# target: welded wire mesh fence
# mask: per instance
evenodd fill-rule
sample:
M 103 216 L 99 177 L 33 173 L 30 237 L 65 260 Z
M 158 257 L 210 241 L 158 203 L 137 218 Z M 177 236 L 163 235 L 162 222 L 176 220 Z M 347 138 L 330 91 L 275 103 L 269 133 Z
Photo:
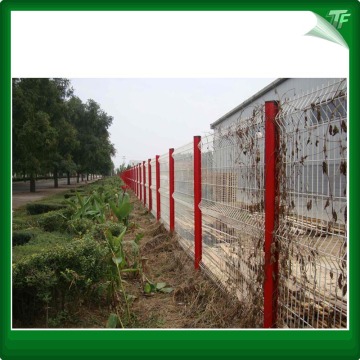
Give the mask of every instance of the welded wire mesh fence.
M 213 134 L 202 138 L 201 148 L 202 158 L 202 199 L 201 203 L 203 234 L 203 268 L 217 278 L 223 287 L 243 301 L 253 302 L 254 307 L 261 311 L 263 307 L 262 289 L 264 278 L 263 273 L 264 212 L 264 119 L 263 108 L 261 107 L 255 111 L 252 117 L 240 120 L 236 125 Z
M 160 196 L 161 218 L 164 223 L 165 227 L 169 230 L 170 226 L 170 214 L 169 203 L 170 199 L 169 190 L 169 153 L 163 155 L 159 157 L 160 169 L 160 190 L 159 188 Z
M 240 115 L 236 123 L 202 137 L 199 147 L 201 154 L 201 167 L 197 168 L 195 141 L 159 157 L 160 178 L 156 177 L 156 159 L 151 160 L 151 186 L 145 183 L 147 200 L 152 193 L 152 213 L 159 216 L 167 229 L 171 230 L 171 218 L 175 221 L 174 229 L 182 246 L 191 256 L 199 259 L 201 268 L 220 286 L 239 300 L 251 305 L 255 328 L 270 321 L 270 327 L 311 328 L 346 328 L 348 307 L 347 180 L 347 86 L 345 78 L 300 96 L 258 104 L 253 107 L 251 116 Z M 126 179 L 133 177 L 133 187 L 139 198 L 143 195 L 144 178 L 141 172 L 142 165 L 126 175 Z M 156 208 L 157 185 L 160 193 L 160 209 Z M 197 200 L 197 184 L 201 184 L 201 202 Z M 271 160 L 275 160 L 273 181 L 270 174 Z M 200 224 L 200 248 L 196 228 Z M 269 201 L 270 187 L 275 191 Z M 272 118 L 269 109 L 277 109 Z M 174 178 L 174 191 L 169 179 Z M 200 207 L 201 217 L 196 215 Z
M 173 196 L 175 203 L 175 225 L 176 231 L 179 236 L 179 242 L 186 251 L 193 255 L 194 253 L 194 178 L 193 147 L 193 143 L 190 143 L 175 150 L 173 154 L 174 162 L 174 192 Z
M 279 246 L 280 263 L 279 310 L 279 322 L 290 327 L 314 327 L 318 328 L 337 327 L 346 327 L 347 317 L 347 144 L 347 110 L 346 79 L 287 101 L 282 104 L 277 120 L 280 131 L 279 173 L 280 183 L 280 217 L 276 236 Z

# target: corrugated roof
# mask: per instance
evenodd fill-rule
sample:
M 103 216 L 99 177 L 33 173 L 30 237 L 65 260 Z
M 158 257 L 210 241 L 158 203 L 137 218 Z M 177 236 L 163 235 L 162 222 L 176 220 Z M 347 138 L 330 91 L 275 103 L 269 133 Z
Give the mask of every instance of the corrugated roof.
M 243 109 L 262 96 L 266 93 L 285 81 L 289 79 L 287 78 L 279 78 L 274 81 L 262 89 L 252 96 L 236 107 L 230 111 L 214 122 L 210 125 L 211 129 L 215 129 L 213 128 L 218 125 L 232 115 L 237 112 Z

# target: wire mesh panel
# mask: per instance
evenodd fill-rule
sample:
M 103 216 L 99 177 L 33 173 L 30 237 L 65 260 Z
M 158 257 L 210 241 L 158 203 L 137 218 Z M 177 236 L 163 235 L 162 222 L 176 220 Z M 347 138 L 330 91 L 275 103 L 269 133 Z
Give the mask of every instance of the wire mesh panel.
M 175 228 L 178 235 L 180 244 L 186 251 L 192 255 L 194 254 L 194 176 L 193 143 L 190 143 L 175 150 L 173 154 L 174 162 L 174 193 L 173 197 L 175 202 Z
M 277 120 L 280 130 L 279 178 L 280 182 L 280 213 L 279 226 L 276 236 L 280 255 L 279 260 L 280 283 L 279 294 L 279 326 L 302 328 L 310 327 L 319 328 L 347 328 L 347 106 L 347 91 L 346 78 L 308 93 L 286 101 L 282 104 Z
M 152 196 L 152 208 L 151 212 L 156 219 L 157 213 L 156 193 L 157 190 L 156 187 L 157 186 L 156 181 L 156 158 L 154 159 L 152 159 L 150 163 L 151 169 L 151 184 L 150 189 Z
M 239 120 L 237 124 L 229 128 L 218 131 L 212 135 L 202 137 L 201 149 L 202 153 L 202 199 L 201 204 L 203 227 L 203 267 L 229 291 L 239 298 L 253 303 L 253 310 L 259 314 L 257 320 L 260 324 L 262 320 L 260 316 L 263 305 L 262 287 L 264 278 L 263 274 L 264 256 L 263 250 L 264 238 L 264 121 L 263 106 L 254 110 L 252 117 Z
M 160 196 L 161 218 L 165 226 L 168 230 L 170 229 L 169 200 L 169 154 L 165 154 L 160 156 L 159 160 L 160 170 L 160 190 L 159 188 Z

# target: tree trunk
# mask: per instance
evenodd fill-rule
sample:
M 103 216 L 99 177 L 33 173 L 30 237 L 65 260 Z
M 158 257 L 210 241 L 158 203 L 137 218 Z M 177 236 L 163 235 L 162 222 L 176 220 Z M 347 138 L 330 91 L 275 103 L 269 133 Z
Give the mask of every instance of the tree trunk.
M 68 170 L 67 175 L 67 185 L 68 185 L 72 184 L 70 182 L 70 173 Z
M 79 183 L 80 175 L 81 174 L 77 173 L 77 181 L 75 182 Z
M 58 172 L 57 168 L 54 168 L 54 188 L 58 188 Z
M 36 191 L 36 187 L 35 178 L 34 174 L 31 174 L 30 177 L 30 192 L 34 192 Z
M 89 178 L 89 173 L 87 173 L 86 175 L 86 179 L 88 182 Z

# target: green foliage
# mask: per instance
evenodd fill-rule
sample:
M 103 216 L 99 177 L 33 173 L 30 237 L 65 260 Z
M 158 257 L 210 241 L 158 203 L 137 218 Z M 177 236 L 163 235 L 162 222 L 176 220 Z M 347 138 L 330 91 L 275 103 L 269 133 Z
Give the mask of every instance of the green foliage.
M 116 328 L 120 325 L 119 323 L 119 319 L 117 315 L 118 314 L 111 313 L 109 316 L 109 317 L 106 324 L 106 328 Z
M 34 234 L 30 232 L 26 231 L 14 231 L 12 235 L 12 245 L 15 246 L 19 245 L 23 245 L 27 243 L 33 238 Z
M 50 211 L 52 211 L 66 208 L 66 205 L 61 204 L 47 203 L 28 203 L 26 206 L 27 212 L 31 215 L 41 214 L 46 213 Z
M 74 212 L 72 219 L 82 219 L 86 218 L 94 220 L 100 223 L 104 223 L 106 219 L 106 211 L 108 210 L 109 206 L 106 201 L 106 197 L 100 189 L 87 196 L 83 196 L 76 192 L 76 197 L 75 197 L 68 201 L 68 203 L 72 208 Z
M 112 201 L 109 202 L 110 204 L 111 209 L 116 217 L 117 217 L 118 221 L 123 222 L 127 227 L 128 223 L 128 219 L 133 207 L 130 203 L 129 196 L 125 191 L 121 196 L 117 196 L 117 201 L 116 203 Z
M 94 238 L 94 239 L 102 241 L 106 240 L 105 231 L 110 231 L 112 235 L 113 236 L 117 237 L 118 236 L 124 231 L 125 227 L 123 224 L 110 221 L 106 221 L 105 223 L 97 224 L 94 225 L 92 229 L 92 234 Z
M 63 231 L 67 229 L 67 218 L 69 215 L 69 211 L 65 210 L 58 210 L 56 211 L 51 211 L 37 216 L 37 222 L 39 226 L 39 227 L 46 231 L 50 232 L 57 231 Z
M 146 281 L 143 289 L 145 294 L 149 295 L 158 292 L 165 293 L 169 293 L 173 291 L 173 288 L 166 286 L 168 285 L 164 282 L 157 283 L 153 283 L 149 281 Z
M 113 236 L 110 230 L 106 230 L 105 233 L 106 238 L 111 252 L 113 256 L 112 255 L 112 260 L 118 268 L 122 269 L 126 266 L 126 262 L 125 255 L 123 247 L 123 239 L 125 235 L 126 231 L 126 227 L 124 229 L 119 236 Z
M 26 257 L 30 257 L 37 254 L 41 253 L 45 251 L 49 251 L 53 248 L 59 245 L 65 246 L 72 241 L 72 237 L 68 234 L 63 232 L 45 232 L 40 229 L 36 228 L 31 228 L 33 229 L 24 231 L 32 234 L 31 239 L 25 244 L 21 246 L 17 246 L 13 247 L 12 252 L 12 259 L 14 264 Z
M 121 182 L 119 178 L 109 178 L 98 183 L 89 185 L 80 192 L 76 192 L 73 200 L 63 200 L 62 196 L 55 197 L 45 202 L 32 204 L 27 208 L 15 210 L 13 220 L 13 243 L 24 245 L 13 247 L 13 316 L 19 326 L 27 326 L 33 324 L 35 319 L 44 319 L 48 327 L 59 327 L 63 322 L 72 321 L 73 315 L 81 304 L 89 302 L 94 305 L 105 300 L 111 301 L 117 312 L 123 316 L 123 309 L 120 303 L 119 293 L 122 293 L 126 307 L 126 323 L 119 318 L 117 323 L 122 326 L 131 320 L 129 304 L 135 297 L 125 292 L 123 276 L 136 275 L 141 271 L 141 262 L 139 252 L 139 244 L 142 234 L 138 234 L 134 240 L 124 240 L 126 228 L 123 222 L 113 222 L 114 217 L 109 205 L 110 200 L 118 205 L 118 193 Z M 36 215 L 29 215 L 30 211 Z
M 50 308 L 52 312 L 60 311 L 72 306 L 77 306 L 79 301 L 89 299 L 94 303 L 96 299 L 94 295 L 94 285 L 104 278 L 107 270 L 103 263 L 107 250 L 89 236 L 66 244 L 59 244 L 38 253 L 23 257 L 13 265 L 13 316 L 17 319 L 21 319 L 24 325 L 33 321 L 36 316 L 46 313 L 45 309 Z
M 94 223 L 91 219 L 83 218 L 84 219 L 78 218 L 74 218 L 76 219 L 69 219 L 67 222 L 67 230 L 70 234 L 79 235 L 83 235 L 87 233 L 92 233 L 94 227 Z
M 113 166 L 111 158 L 115 153 L 114 145 L 110 141 L 110 135 L 108 129 L 113 121 L 112 117 L 106 114 L 94 100 L 90 100 L 85 104 L 78 98 L 74 96 L 70 81 L 62 78 L 21 78 L 12 80 L 13 140 L 13 172 L 26 175 L 31 179 L 31 191 L 35 191 L 35 179 L 37 174 L 44 174 L 52 171 L 56 179 L 58 171 L 70 173 L 76 172 L 81 173 L 100 173 L 106 175 L 110 172 Z
M 76 191 L 76 197 L 72 197 L 66 201 L 72 208 L 74 212 L 72 219 L 82 219 L 86 218 L 94 220 L 98 223 L 105 223 L 108 217 L 115 215 L 118 219 L 120 221 L 127 225 L 129 215 L 132 210 L 132 206 L 129 201 L 129 195 L 124 192 L 120 197 L 118 193 L 118 188 L 122 182 L 117 178 L 113 178 L 102 185 L 102 183 L 89 187 L 91 193 L 87 194 L 81 194 Z M 110 211 L 110 207 L 112 211 L 111 215 Z

